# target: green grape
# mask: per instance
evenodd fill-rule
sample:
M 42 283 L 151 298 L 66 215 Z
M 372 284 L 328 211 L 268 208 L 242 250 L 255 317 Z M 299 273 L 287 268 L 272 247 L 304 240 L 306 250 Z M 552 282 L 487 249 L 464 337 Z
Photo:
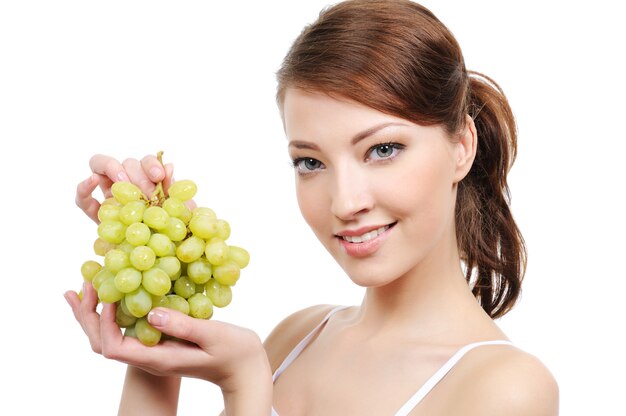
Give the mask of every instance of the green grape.
M 105 268 L 103 268 L 95 274 L 91 282 L 95 290 L 98 291 L 100 286 L 102 282 L 110 278 L 114 278 L 116 276 L 115 275 Z
M 201 293 L 195 293 L 188 299 L 189 307 L 189 315 L 195 318 L 204 319 L 208 319 L 212 316 L 213 312 L 213 306 L 210 299 L 205 295 Z
M 170 197 L 164 201 L 162 205 L 163 209 L 167 212 L 170 217 L 175 217 L 180 219 L 181 216 L 184 215 L 185 207 L 184 202 L 176 198 Z
M 250 256 L 247 250 L 237 246 L 230 245 L 229 248 L 228 259 L 234 261 L 239 267 L 241 269 L 245 268 L 249 264 Z
M 137 222 L 129 225 L 126 231 L 125 237 L 128 242 L 133 245 L 136 246 L 146 245 L 150 239 L 151 233 L 150 228 L 145 224 L 141 222 Z
M 184 298 L 175 294 L 171 294 L 166 296 L 168 303 L 166 307 L 176 310 L 188 315 L 189 313 L 189 305 L 188 301 Z
M 98 236 L 103 240 L 110 243 L 117 244 L 121 243 L 125 238 L 126 226 L 119 221 L 113 220 L 106 220 L 101 222 L 98 226 Z
M 217 220 L 217 216 L 215 212 L 211 209 L 207 207 L 197 207 L 192 211 L 192 215 L 193 217 L 200 216 L 207 216 L 213 220 Z
M 125 240 L 117 246 L 117 248 L 123 251 L 128 255 L 134 250 L 135 246 L 126 240 Z
M 94 242 L 93 247 L 94 253 L 99 256 L 103 256 L 111 249 L 116 248 L 117 245 L 112 243 L 107 242 L 100 238 L 97 238 Z
M 185 209 L 182 214 L 179 218 L 187 225 L 188 224 L 192 217 L 192 213 L 185 205 Z
M 102 269 L 102 265 L 97 262 L 92 260 L 88 260 L 82 264 L 81 269 L 81 273 L 85 281 L 91 282 L 96 273 L 97 273 Z
M 115 205 L 119 207 L 120 207 L 124 204 L 122 204 L 117 200 L 113 197 L 109 197 L 109 198 L 104 199 L 101 205 Z
M 104 260 L 104 265 L 111 273 L 115 274 L 124 268 L 128 267 L 130 265 L 129 256 L 126 252 L 118 248 L 109 250 L 105 255 Z
M 160 257 L 162 256 L 166 256 L 170 253 L 171 249 L 171 244 L 172 242 L 167 235 L 159 233 L 155 233 L 151 235 L 147 246 L 153 250 L 156 255 Z
M 100 221 L 109 220 L 119 220 L 120 206 L 111 204 L 102 204 L 99 209 L 97 214 Z
M 177 257 L 173 256 L 165 256 L 157 259 L 154 266 L 164 270 L 172 281 L 178 279 L 181 274 L 181 262 Z
M 119 217 L 120 221 L 125 224 L 129 225 L 143 221 L 143 216 L 146 209 L 146 204 L 142 201 L 131 201 L 123 206 L 120 210 Z
M 134 327 L 136 336 L 144 345 L 151 346 L 158 344 L 161 338 L 161 332 L 150 325 L 146 318 L 141 318 L 136 321 Z
M 205 285 L 206 294 L 212 302 L 214 306 L 222 308 L 226 306 L 231 303 L 232 297 L 232 291 L 230 286 L 224 285 L 221 284 L 214 279 L 210 279 Z
M 124 336 L 127 337 L 137 338 L 134 325 L 133 325 L 124 329 Z
M 144 288 L 140 286 L 139 288 L 132 292 L 125 295 L 124 300 L 127 309 L 130 314 L 138 318 L 145 316 L 152 308 L 152 298 L 150 294 Z
M 159 268 L 152 268 L 143 272 L 142 286 L 150 293 L 157 296 L 162 296 L 168 293 L 171 287 L 171 282 L 170 278 L 165 271 Z
M 196 260 L 201 257 L 204 252 L 206 243 L 203 239 L 196 236 L 191 236 L 180 243 L 176 249 L 176 255 L 182 262 L 186 263 L 190 263 Z
M 232 286 L 236 283 L 240 276 L 240 269 L 238 265 L 233 261 L 228 260 L 224 264 L 220 265 L 214 267 L 213 272 L 213 276 L 217 282 L 223 285 Z
M 133 267 L 128 267 L 119 271 L 115 276 L 114 282 L 116 287 L 120 292 L 127 293 L 133 292 L 135 290 L 141 285 L 142 279 L 142 273 Z
M 131 265 L 140 271 L 144 271 L 152 268 L 155 262 L 156 258 L 154 251 L 150 248 L 146 246 L 138 246 L 133 249 L 129 256 Z
M 172 184 L 168 190 L 169 197 L 177 199 L 184 202 L 192 199 L 195 195 L 197 191 L 197 186 L 193 181 L 189 180 L 181 180 Z
M 143 218 L 143 222 L 151 228 L 156 230 L 160 230 L 166 227 L 169 222 L 169 216 L 165 210 L 161 207 L 157 206 L 150 206 L 144 211 Z
M 225 244 L 231 233 L 230 224 L 225 220 L 217 218 L 216 213 L 208 207 L 189 208 L 197 192 L 197 185 L 192 180 L 182 180 L 171 184 L 165 195 L 160 191 L 154 193 L 149 200 L 136 185 L 128 182 L 116 182 L 111 185 L 112 196 L 102 202 L 97 213 L 99 224 L 97 230 L 98 237 L 93 244 L 93 252 L 104 258 L 101 263 L 91 260 L 83 262 L 81 269 L 82 280 L 91 282 L 98 295 L 98 301 L 116 304 L 115 322 L 124 330 L 124 336 L 137 337 L 144 345 L 156 345 L 162 339 L 177 339 L 161 333 L 147 322 L 146 316 L 153 307 L 164 307 L 179 311 L 196 318 L 207 319 L 212 317 L 214 307 L 223 308 L 232 302 L 232 287 L 239 280 L 241 270 L 248 265 L 251 255 L 243 248 Z
M 230 235 L 231 231 L 229 223 L 226 221 L 218 218 L 217 223 L 217 237 L 224 241 L 228 239 Z
M 190 280 L 188 276 L 182 276 L 174 282 L 174 293 L 186 299 L 190 297 L 195 294 L 196 286 L 194 282 Z
M 131 315 L 125 313 L 121 306 L 121 301 L 117 306 L 116 311 L 116 315 L 115 320 L 118 326 L 122 328 L 127 328 L 132 326 L 136 323 L 137 318 Z
M 118 304 L 117 303 L 118 308 L 122 309 L 123 313 L 130 316 L 133 316 L 126 305 L 126 297 L 123 297 Z
M 102 302 L 109 303 L 113 303 L 117 302 L 123 298 L 124 294 L 115 288 L 114 278 L 107 278 L 101 283 L 97 291 L 98 297 Z
M 115 199 L 124 205 L 132 201 L 137 201 L 141 199 L 143 195 L 140 189 L 135 185 L 129 182 L 115 182 L 111 187 L 111 191 Z
M 204 215 L 199 215 L 191 218 L 189 225 L 189 229 L 193 234 L 193 235 L 203 239 L 207 240 L 217 235 L 217 221 L 208 216 Z
M 187 228 L 184 222 L 180 218 L 174 217 L 170 217 L 169 221 L 166 227 L 161 231 L 170 238 L 170 240 L 175 242 L 184 240 L 187 235 Z
M 206 245 L 205 251 L 205 255 L 209 262 L 214 265 L 219 265 L 223 264 L 227 260 L 229 252 L 229 248 L 225 242 L 218 238 L 212 238 Z
M 168 307 L 169 305 L 169 301 L 166 295 L 161 296 L 151 295 L 152 296 L 152 300 L 153 308 L 158 307 Z
M 211 265 L 207 259 L 203 257 L 187 265 L 187 274 L 190 280 L 197 284 L 203 284 L 207 282 L 211 277 L 212 271 Z

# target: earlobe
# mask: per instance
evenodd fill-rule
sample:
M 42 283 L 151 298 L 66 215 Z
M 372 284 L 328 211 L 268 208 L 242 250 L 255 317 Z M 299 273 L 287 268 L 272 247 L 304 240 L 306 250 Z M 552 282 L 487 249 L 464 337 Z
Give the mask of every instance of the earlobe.
M 475 159 L 477 148 L 477 142 L 478 138 L 474 121 L 469 115 L 466 115 L 466 122 L 465 127 L 459 137 L 459 140 L 457 144 L 457 152 L 456 169 L 455 182 L 460 182 L 469 172 Z

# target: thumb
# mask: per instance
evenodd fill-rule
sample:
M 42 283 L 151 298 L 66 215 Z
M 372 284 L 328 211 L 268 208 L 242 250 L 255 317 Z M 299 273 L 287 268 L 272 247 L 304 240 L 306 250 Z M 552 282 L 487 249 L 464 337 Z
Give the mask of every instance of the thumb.
M 179 311 L 167 308 L 159 307 L 149 311 L 147 318 L 149 323 L 156 329 L 166 334 L 174 337 L 192 342 L 196 344 L 201 345 L 206 342 L 207 329 L 206 326 L 211 321 L 194 318 Z

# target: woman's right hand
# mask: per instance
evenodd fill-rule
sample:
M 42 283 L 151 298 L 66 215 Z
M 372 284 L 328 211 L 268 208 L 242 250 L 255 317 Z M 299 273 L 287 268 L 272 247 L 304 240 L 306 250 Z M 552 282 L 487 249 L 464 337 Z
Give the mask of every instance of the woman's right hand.
M 156 156 L 152 155 L 146 156 L 140 160 L 131 158 L 126 159 L 121 163 L 113 157 L 97 154 L 90 159 L 89 165 L 93 174 L 77 186 L 76 197 L 75 201 L 77 206 L 83 210 L 94 222 L 99 223 L 97 213 L 102 203 L 93 197 L 93 191 L 99 186 L 105 198 L 111 197 L 111 187 L 113 183 L 121 181 L 131 182 L 138 186 L 146 196 L 151 196 L 157 184 L 163 180 L 163 187 L 167 190 L 172 182 L 173 164 L 167 164 L 163 166 Z
M 123 362 L 157 376 L 185 376 L 207 380 L 219 386 L 223 393 L 227 414 L 266 415 L 270 413 L 272 397 L 272 377 L 269 362 L 262 343 L 258 335 L 249 329 L 214 320 L 196 319 L 175 310 L 155 307 L 148 315 L 149 324 L 164 333 L 179 340 L 166 340 L 154 346 L 145 346 L 135 338 L 123 336 L 115 320 L 115 305 L 104 303 L 100 315 L 97 311 L 97 294 L 91 283 L 85 282 L 83 290 L 83 297 L 81 301 L 75 291 L 70 291 L 64 294 L 74 314 L 87 336 L 94 351 L 108 358 Z

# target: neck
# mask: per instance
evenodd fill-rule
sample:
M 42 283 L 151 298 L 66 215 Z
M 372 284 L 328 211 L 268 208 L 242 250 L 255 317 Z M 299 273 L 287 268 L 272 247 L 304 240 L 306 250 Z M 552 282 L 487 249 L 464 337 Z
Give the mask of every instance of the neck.
M 410 337 L 428 343 L 454 344 L 475 336 L 477 329 L 489 330 L 496 326 L 479 305 L 472 293 L 464 277 L 458 252 L 455 244 L 454 249 L 442 250 L 424 260 L 415 268 L 388 285 L 367 289 L 355 323 L 372 335 Z

